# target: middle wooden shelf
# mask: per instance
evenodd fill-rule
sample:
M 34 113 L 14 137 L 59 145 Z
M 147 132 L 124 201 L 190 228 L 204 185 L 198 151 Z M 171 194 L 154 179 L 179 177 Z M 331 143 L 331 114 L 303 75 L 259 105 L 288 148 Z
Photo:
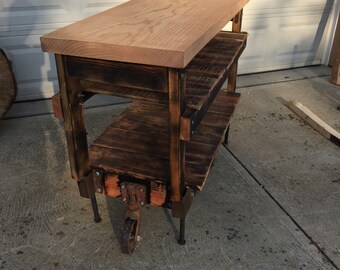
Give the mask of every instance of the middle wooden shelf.
M 131 103 L 127 109 L 97 138 L 89 148 L 89 154 L 92 168 L 101 170 L 115 174 L 128 176 L 143 180 L 145 179 L 158 182 L 169 182 L 169 131 L 168 124 L 169 118 L 167 105 L 141 102 L 136 101 Z M 202 190 L 216 152 L 224 137 L 225 132 L 240 96 L 240 94 L 220 91 L 190 141 L 186 142 L 185 151 L 185 174 L 184 176 L 186 185 L 196 189 Z

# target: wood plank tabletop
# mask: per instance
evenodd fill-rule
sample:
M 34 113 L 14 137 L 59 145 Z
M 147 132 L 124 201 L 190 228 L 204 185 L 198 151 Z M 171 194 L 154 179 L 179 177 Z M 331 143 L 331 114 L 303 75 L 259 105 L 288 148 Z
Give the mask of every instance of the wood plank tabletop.
M 50 33 L 41 38 L 42 47 L 44 51 L 58 54 L 143 64 L 180 68 L 184 68 L 190 61 L 220 30 L 230 20 L 244 7 L 248 0 L 130 0 L 130 1 L 93 16 Z

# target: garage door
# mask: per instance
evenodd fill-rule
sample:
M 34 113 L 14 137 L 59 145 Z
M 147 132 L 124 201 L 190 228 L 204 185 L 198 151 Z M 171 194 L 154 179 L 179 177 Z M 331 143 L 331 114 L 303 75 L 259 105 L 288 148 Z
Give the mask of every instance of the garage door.
M 333 0 L 265 0 L 255 0 L 249 2 L 245 12 L 243 30 L 250 32 L 248 46 L 240 62 L 240 73 L 248 73 L 311 65 L 321 64 L 323 52 L 324 54 L 326 35 L 324 35 L 326 26 L 333 4 Z
M 240 73 L 247 73 L 301 66 L 321 63 L 323 51 L 325 46 L 323 36 L 333 0 L 252 0 L 245 10 L 243 30 L 250 32 L 248 46 L 240 62 Z M 119 4 L 122 0 L 0 0 L 0 45 L 12 61 L 18 84 L 19 91 L 17 100 L 33 100 L 51 97 L 58 89 L 55 66 L 53 56 L 41 52 L 39 37 L 44 34 L 85 17 Z

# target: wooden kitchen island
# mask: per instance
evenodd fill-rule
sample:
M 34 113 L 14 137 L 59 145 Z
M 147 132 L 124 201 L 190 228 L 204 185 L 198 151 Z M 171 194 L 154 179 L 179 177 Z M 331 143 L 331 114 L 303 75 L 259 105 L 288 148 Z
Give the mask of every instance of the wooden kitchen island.
M 121 245 L 123 253 L 130 253 L 134 250 L 139 234 L 142 206 L 148 204 L 171 208 L 173 217 L 180 218 L 179 244 L 185 244 L 185 219 L 196 191 L 203 189 L 216 152 L 221 142 L 226 141 L 230 120 L 240 96 L 235 90 L 238 59 L 246 46 L 247 34 L 241 31 L 242 10 L 248 0 L 133 0 L 45 35 L 41 39 L 43 51 L 55 53 L 60 91 L 52 100 L 56 116 L 63 117 L 72 177 L 77 180 L 81 197 L 91 198 L 95 221 L 100 222 L 95 193 L 103 193 L 109 196 L 120 197 L 127 206 L 127 213 L 122 231 Z M 106 94 L 131 98 L 132 102 L 124 112 L 88 147 L 83 115 L 83 103 L 94 94 Z M 232 32 L 222 32 L 221 28 L 232 19 Z M 227 91 L 219 91 L 227 78 Z

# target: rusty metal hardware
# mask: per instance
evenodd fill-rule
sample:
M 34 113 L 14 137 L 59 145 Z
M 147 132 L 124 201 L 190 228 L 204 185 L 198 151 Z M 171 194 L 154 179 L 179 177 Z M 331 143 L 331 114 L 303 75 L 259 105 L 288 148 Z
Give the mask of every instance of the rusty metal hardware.
M 93 176 L 94 188 L 96 193 L 104 193 L 104 186 L 103 181 L 104 183 L 103 175 L 103 171 L 97 170 L 93 170 Z
M 121 192 L 122 200 L 127 206 L 127 212 L 125 222 L 122 230 L 121 239 L 121 249 L 123 253 L 131 254 L 135 248 L 137 243 L 140 238 L 139 234 L 141 217 L 141 207 L 146 204 L 146 187 L 145 185 L 129 182 L 121 182 Z
M 195 193 L 191 188 L 187 188 L 185 191 L 185 193 L 181 201 L 177 202 L 176 201 L 172 202 L 172 216 L 177 218 L 181 218 L 181 219 L 185 218 L 189 210 L 193 200 Z

